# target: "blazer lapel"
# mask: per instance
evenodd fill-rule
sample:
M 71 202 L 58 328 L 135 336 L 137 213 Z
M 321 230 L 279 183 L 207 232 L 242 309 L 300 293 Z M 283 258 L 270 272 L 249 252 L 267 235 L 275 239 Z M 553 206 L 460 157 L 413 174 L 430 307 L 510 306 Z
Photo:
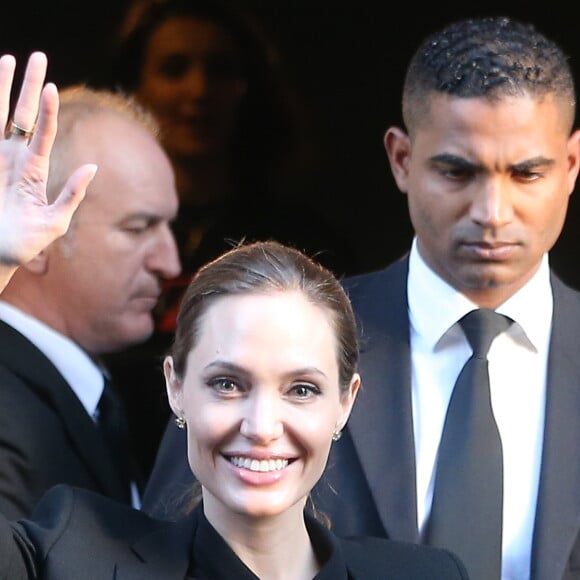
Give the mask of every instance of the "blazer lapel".
M 48 358 L 24 336 L 10 326 L 0 320 L 0 363 L 24 381 L 30 389 L 34 391 L 38 397 L 48 402 L 60 417 L 73 445 L 89 471 L 93 474 L 95 481 L 99 482 L 104 494 L 120 499 L 127 496 L 120 479 L 116 473 L 101 437 L 93 422 L 69 385 Z
M 362 388 L 348 423 L 348 428 L 369 484 L 380 518 L 389 536 L 410 541 L 418 541 L 416 493 L 416 476 L 411 397 L 411 373 L 407 295 L 408 260 L 404 258 L 383 271 L 347 281 L 346 288 L 354 304 L 361 331 L 361 354 Z
M 561 579 L 564 575 L 571 550 L 580 528 L 580 419 L 580 359 L 578 355 L 578 332 L 580 328 L 580 295 L 565 287 L 556 277 L 552 275 L 552 284 L 554 295 L 554 310 L 548 369 L 546 412 L 541 474 L 534 534 L 531 580 L 548 578 Z
M 131 551 L 126 560 L 120 561 L 117 566 L 115 580 L 183 580 L 187 572 L 192 551 L 192 544 L 197 524 L 196 516 L 191 516 L 176 523 L 172 522 L 167 522 L 151 533 L 138 539 L 131 547 Z

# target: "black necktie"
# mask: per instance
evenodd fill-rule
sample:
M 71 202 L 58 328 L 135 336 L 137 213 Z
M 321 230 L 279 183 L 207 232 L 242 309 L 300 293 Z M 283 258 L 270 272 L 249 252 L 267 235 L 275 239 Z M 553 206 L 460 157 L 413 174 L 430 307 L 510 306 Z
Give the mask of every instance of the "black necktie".
M 503 462 L 501 441 L 491 406 L 487 355 L 492 341 L 499 334 L 509 328 L 512 320 L 489 309 L 478 309 L 469 313 L 459 321 L 472 348 L 473 352 L 458 376 L 448 408 L 438 455 L 433 501 L 428 531 L 428 540 L 430 544 L 452 550 L 465 562 L 471 580 L 499 580 L 501 573 L 503 486 Z
M 130 487 L 133 473 L 133 461 L 130 448 L 129 430 L 124 406 L 121 398 L 109 380 L 105 379 L 105 385 L 98 406 L 99 411 L 98 424 L 106 442 L 114 464 L 126 491 L 124 499 L 127 503 L 131 503 Z

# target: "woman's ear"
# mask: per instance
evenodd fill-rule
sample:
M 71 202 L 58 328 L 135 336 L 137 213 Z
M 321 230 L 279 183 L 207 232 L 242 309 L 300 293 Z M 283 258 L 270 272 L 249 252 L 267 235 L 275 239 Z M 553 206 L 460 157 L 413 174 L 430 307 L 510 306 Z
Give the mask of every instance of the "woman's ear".
M 183 408 L 182 401 L 183 393 L 181 380 L 177 375 L 175 371 L 173 358 L 170 355 L 164 358 L 163 369 L 165 378 L 168 401 L 172 411 L 176 417 L 183 417 Z
M 361 379 L 359 374 L 355 373 L 352 378 L 347 392 L 343 394 L 341 398 L 342 416 L 336 427 L 339 432 L 343 429 L 347 422 L 351 412 L 361 385 Z

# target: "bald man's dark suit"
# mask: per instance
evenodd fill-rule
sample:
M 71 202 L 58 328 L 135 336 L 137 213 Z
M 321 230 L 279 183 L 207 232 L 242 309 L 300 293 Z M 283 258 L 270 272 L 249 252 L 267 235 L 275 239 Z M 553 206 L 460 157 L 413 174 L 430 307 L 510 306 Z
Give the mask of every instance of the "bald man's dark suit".
M 127 494 L 115 469 L 100 432 L 64 378 L 40 350 L 21 334 L 0 320 L 0 512 L 12 519 L 29 515 L 40 497 L 54 484 L 65 483 L 93 490 L 121 501 Z
M 361 326 L 361 352 L 360 367 L 362 387 L 342 439 L 333 445 L 326 472 L 314 493 L 315 504 L 331 516 L 334 530 L 340 534 L 368 534 L 418 542 L 415 458 L 411 400 L 411 366 L 407 290 L 408 260 L 405 258 L 380 271 L 346 279 L 345 284 Z M 580 579 L 580 386 L 580 293 L 565 286 L 553 273 L 551 279 L 554 298 L 553 325 L 549 358 L 546 414 L 540 484 L 533 540 L 532 580 L 565 580 Z M 169 493 L 161 483 L 179 479 L 179 474 L 167 472 L 174 456 L 171 450 L 182 435 L 170 426 L 162 444 L 145 498 L 147 508 L 158 509 L 163 505 L 158 501 Z M 179 472 L 185 474 L 188 466 L 182 465 Z

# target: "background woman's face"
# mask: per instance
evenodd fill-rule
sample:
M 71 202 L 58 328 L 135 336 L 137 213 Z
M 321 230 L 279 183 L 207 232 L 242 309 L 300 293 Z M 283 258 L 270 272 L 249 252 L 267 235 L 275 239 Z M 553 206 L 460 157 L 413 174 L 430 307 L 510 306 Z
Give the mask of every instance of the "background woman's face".
M 162 127 L 164 144 L 171 157 L 220 156 L 226 154 L 229 150 L 241 101 L 246 91 L 246 81 L 243 75 L 238 46 L 228 32 L 212 21 L 187 17 L 172 17 L 160 24 L 151 37 L 146 50 L 140 83 L 136 91 L 137 98 L 154 112 Z
M 186 374 L 181 383 L 174 381 L 169 393 L 174 411 L 185 416 L 188 432 L 188 452 L 191 468 L 203 486 L 205 510 L 231 511 L 253 517 L 275 516 L 293 507 L 302 511 L 307 495 L 320 477 L 326 465 L 333 432 L 344 423 L 354 398 L 353 394 L 340 398 L 336 337 L 327 311 L 310 303 L 299 290 L 274 293 L 224 297 L 214 303 L 203 317 L 197 344 L 188 356 Z

